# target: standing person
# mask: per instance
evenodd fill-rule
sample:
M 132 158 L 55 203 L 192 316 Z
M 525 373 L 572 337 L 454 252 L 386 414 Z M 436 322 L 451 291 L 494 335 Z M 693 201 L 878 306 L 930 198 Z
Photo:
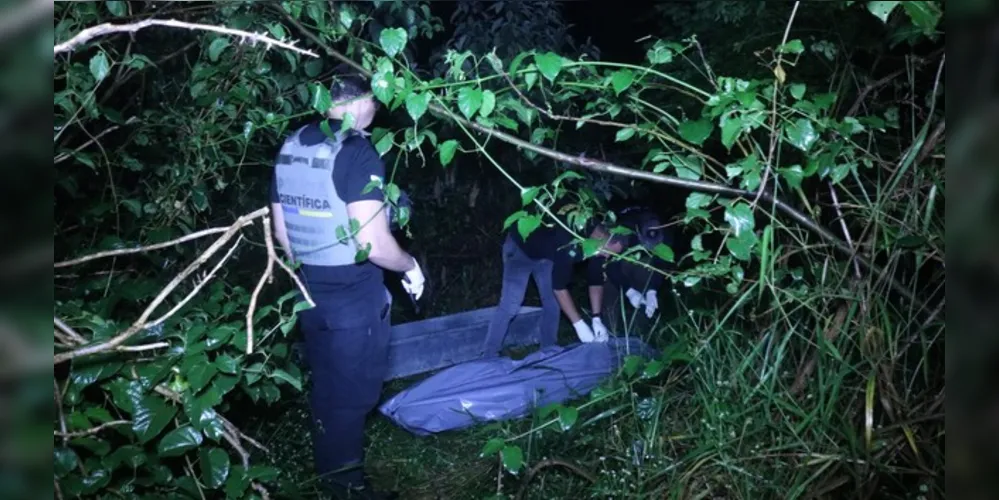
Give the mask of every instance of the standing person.
M 658 308 L 658 292 L 664 281 L 663 273 L 657 271 L 670 271 L 674 269 L 674 265 L 654 255 L 639 255 L 637 259 L 656 270 L 624 260 L 614 260 L 607 265 L 607 281 L 604 294 L 608 297 L 608 322 L 614 327 L 618 326 L 619 313 L 617 303 L 621 290 L 625 291 L 624 295 L 635 310 L 644 306 L 645 318 L 650 319 Z M 627 246 L 641 245 L 650 251 L 660 243 L 670 246 L 674 244 L 672 232 L 662 224 L 654 211 L 644 206 L 630 206 L 620 211 L 619 222 L 632 231 Z
M 581 342 L 606 341 L 609 334 L 600 317 L 604 285 L 603 266 L 606 251 L 620 253 L 624 247 L 624 239 L 616 235 L 612 236 L 605 226 L 590 222 L 581 234 L 604 242 L 597 254 L 587 259 L 579 244 L 573 241 L 573 236 L 559 224 L 538 227 L 523 240 L 514 224 L 507 232 L 503 246 L 503 279 L 500 302 L 490 323 L 484 345 L 484 356 L 491 357 L 499 354 L 510 323 L 522 305 L 529 279 L 533 278 L 543 305 L 540 331 L 541 348 L 556 344 L 561 310 L 569 320 Z M 592 318 L 592 328 L 581 316 L 568 290 L 571 281 L 574 264 L 588 259 L 587 279 Z M 565 202 L 560 200 L 551 207 L 551 212 L 557 214 Z
M 390 232 L 381 185 L 385 176 L 385 166 L 366 134 L 378 107 L 364 78 L 339 67 L 339 77 L 330 90 L 333 104 L 325 119 L 335 137 L 326 136 L 319 123 L 308 124 L 292 133 L 281 148 L 273 179 L 271 200 L 275 237 L 289 257 L 302 264 L 299 275 L 317 305 L 299 314 L 307 360 L 312 372 L 310 394 L 315 465 L 324 485 L 338 495 L 352 494 L 351 498 L 382 498 L 373 492 L 363 472 L 365 417 L 378 403 L 387 367 L 390 330 L 390 296 L 384 284 L 384 270 L 403 273 L 403 287 L 417 299 L 422 295 L 425 278 L 415 259 L 401 248 Z M 351 233 L 351 218 L 361 226 L 352 237 L 340 238 Z M 368 252 L 364 261 L 355 262 L 355 255 L 366 248 Z M 340 131 L 345 120 L 352 124 L 350 129 Z M 365 191 L 370 182 L 378 187 Z

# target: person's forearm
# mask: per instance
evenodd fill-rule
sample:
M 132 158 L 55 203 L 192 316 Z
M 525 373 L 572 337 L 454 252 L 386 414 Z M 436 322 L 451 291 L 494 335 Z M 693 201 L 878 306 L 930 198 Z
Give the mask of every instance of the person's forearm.
M 415 261 L 413 257 L 402 249 L 394 240 L 393 238 L 389 238 L 390 241 L 383 241 L 376 246 L 373 245 L 367 258 L 373 263 L 384 269 L 396 272 L 405 272 L 415 268 Z
M 570 321 L 570 323 L 575 323 L 581 319 L 581 317 L 568 290 L 555 290 L 555 295 L 560 307 L 562 311 Z
M 589 286 L 589 296 L 592 315 L 597 316 L 601 314 L 602 307 L 603 285 L 597 286 Z

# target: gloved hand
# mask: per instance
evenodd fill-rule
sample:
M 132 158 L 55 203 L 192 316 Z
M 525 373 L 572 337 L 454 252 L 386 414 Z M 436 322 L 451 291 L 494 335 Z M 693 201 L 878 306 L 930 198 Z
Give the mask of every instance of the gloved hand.
M 641 306 L 644 300 L 640 292 L 633 288 L 629 288 L 626 292 L 626 296 L 633 307 L 637 309 Z
M 599 317 L 594 317 L 592 323 L 593 327 L 594 341 L 597 342 L 607 342 L 609 338 L 609 334 L 608 330 Z
M 402 284 L 403 288 L 417 300 L 420 298 L 424 290 L 425 277 L 418 263 L 414 258 L 414 267 L 410 270 L 405 272 Z
M 644 299 L 645 303 L 645 310 L 647 318 L 651 318 L 657 309 L 658 307 L 658 303 L 657 292 L 654 290 L 649 290 L 646 294 Z
M 584 319 L 581 319 L 576 322 L 572 324 L 580 341 L 585 343 L 594 342 L 594 334 L 590 327 L 586 323 Z

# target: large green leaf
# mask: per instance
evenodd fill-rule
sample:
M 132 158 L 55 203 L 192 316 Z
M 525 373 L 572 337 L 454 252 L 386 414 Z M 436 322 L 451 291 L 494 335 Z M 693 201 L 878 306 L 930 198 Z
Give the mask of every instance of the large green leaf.
M 228 477 L 230 470 L 230 457 L 224 450 L 214 447 L 202 448 L 199 452 L 202 481 L 208 488 L 213 489 L 221 487 L 225 482 Z
M 709 137 L 713 130 L 713 123 L 705 119 L 700 119 L 695 121 L 688 121 L 681 123 L 678 128 L 680 136 L 687 141 L 697 145 L 702 145 L 707 138 Z
M 449 139 L 438 146 L 439 157 L 442 165 L 446 167 L 452 160 L 459 145 L 458 141 L 454 139 Z
M 429 105 L 432 95 L 428 92 L 419 93 L 414 91 L 407 96 L 405 103 L 407 111 L 414 121 L 418 121 L 421 116 L 425 113 Z
M 887 22 L 887 20 L 892 11 L 902 2 L 895 0 L 897 1 L 871 1 L 867 2 L 867 9 L 875 16 L 883 22 Z
M 550 51 L 543 54 L 536 54 L 534 59 L 538 69 L 547 80 L 553 81 L 559 74 L 563 66 L 563 57 Z
M 523 467 L 523 451 L 519 446 L 513 445 L 506 445 L 501 451 L 501 457 L 504 468 L 513 474 L 517 474 Z
M 175 416 L 177 412 L 177 408 L 166 403 L 162 396 L 155 394 L 150 394 L 141 400 L 136 406 L 136 410 L 133 415 L 133 419 L 132 430 L 137 434 L 140 443 L 145 443 L 151 440 L 157 436 Z
M 635 78 L 634 72 L 629 69 L 622 69 L 613 73 L 611 79 L 612 86 L 616 94 L 618 95 L 631 86 Z
M 464 87 L 458 92 L 458 106 L 459 110 L 466 118 L 471 119 L 477 111 L 479 111 L 483 103 L 483 93 L 480 88 Z
M 387 53 L 389 57 L 393 57 L 402 52 L 408 40 L 408 32 L 403 28 L 385 28 L 380 32 L 379 39 L 379 43 L 382 49 Z
M 166 434 L 160 441 L 157 449 L 161 457 L 179 456 L 190 450 L 199 447 L 203 441 L 202 434 L 191 426 L 187 425 L 173 430 Z

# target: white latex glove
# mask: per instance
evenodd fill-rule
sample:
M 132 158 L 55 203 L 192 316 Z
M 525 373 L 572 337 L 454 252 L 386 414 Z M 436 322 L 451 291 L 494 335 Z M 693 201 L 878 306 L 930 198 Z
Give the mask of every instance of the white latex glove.
M 592 322 L 594 338 L 594 342 L 608 342 L 609 334 L 608 330 L 599 317 L 595 317 Z
M 417 300 L 420 298 L 424 290 L 425 277 L 419 265 L 414 258 L 414 268 L 404 273 L 404 277 L 402 281 L 403 288 Z
M 581 319 L 576 322 L 572 324 L 580 341 L 585 343 L 594 342 L 594 334 L 590 327 L 586 323 L 584 319 Z
M 626 296 L 633 307 L 637 309 L 642 305 L 644 300 L 640 292 L 633 288 L 629 288 L 626 292 Z
M 657 292 L 654 290 L 648 290 L 644 298 L 646 316 L 650 319 L 658 308 L 658 303 Z

